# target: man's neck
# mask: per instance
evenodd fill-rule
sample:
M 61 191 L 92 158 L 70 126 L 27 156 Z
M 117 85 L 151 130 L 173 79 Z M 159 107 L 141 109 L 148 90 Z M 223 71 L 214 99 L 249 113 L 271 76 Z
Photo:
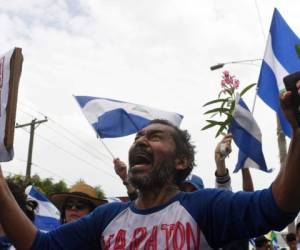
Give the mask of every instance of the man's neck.
M 145 209 L 155 207 L 166 203 L 167 202 L 176 195 L 179 191 L 178 187 L 174 185 L 167 185 L 159 189 L 155 189 L 144 191 L 146 190 L 139 190 L 139 194 L 138 197 L 135 202 L 136 207 L 140 209 Z

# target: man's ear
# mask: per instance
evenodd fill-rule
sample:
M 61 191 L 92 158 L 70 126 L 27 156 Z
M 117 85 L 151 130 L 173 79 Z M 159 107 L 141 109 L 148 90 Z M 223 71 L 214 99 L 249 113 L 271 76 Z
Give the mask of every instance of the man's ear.
M 178 170 L 183 170 L 187 168 L 188 168 L 188 161 L 186 157 L 182 157 L 180 158 L 176 158 L 175 162 L 176 166 L 175 168 Z

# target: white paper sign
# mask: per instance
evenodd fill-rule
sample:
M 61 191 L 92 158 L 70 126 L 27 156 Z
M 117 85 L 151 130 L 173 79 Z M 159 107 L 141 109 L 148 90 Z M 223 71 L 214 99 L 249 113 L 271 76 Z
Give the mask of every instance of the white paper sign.
M 12 49 L 0 57 L 0 162 L 4 162 L 12 160 L 14 153 L 13 154 L 13 149 L 7 150 L 4 144 L 5 131 L 6 121 L 6 109 L 8 100 L 9 88 L 10 66 L 10 62 L 14 49 Z

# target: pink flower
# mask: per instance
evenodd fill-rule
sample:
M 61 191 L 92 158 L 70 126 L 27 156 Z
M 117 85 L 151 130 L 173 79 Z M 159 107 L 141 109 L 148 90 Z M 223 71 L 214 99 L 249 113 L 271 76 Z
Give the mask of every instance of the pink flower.
M 221 87 L 225 89 L 231 89 L 233 90 L 238 88 L 240 83 L 239 80 L 235 79 L 235 76 L 234 75 L 230 75 L 229 71 L 225 70 L 223 73 L 221 83 Z
M 239 80 L 235 80 L 233 86 L 236 90 L 239 86 L 240 84 L 240 81 Z
M 225 77 L 228 77 L 229 75 L 229 71 L 225 70 L 223 73 Z

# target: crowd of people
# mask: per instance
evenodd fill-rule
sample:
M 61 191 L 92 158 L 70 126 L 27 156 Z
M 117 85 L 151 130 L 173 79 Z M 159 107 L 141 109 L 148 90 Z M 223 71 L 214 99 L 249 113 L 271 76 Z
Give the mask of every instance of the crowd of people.
M 38 230 L 32 222 L 36 204 L 27 202 L 23 195 L 21 202 L 0 171 L 0 232 L 3 237 L 0 242 L 5 250 L 13 247 L 20 249 L 157 249 L 249 249 L 249 241 L 254 240 L 254 249 L 272 249 L 272 244 L 264 235 L 272 230 L 280 231 L 295 219 L 300 209 L 300 153 L 300 131 L 294 113 L 291 92 L 285 92 L 280 96 L 281 107 L 292 127 L 293 132 L 285 168 L 281 170 L 271 187 L 255 192 L 249 169 L 242 169 L 243 192 L 232 192 L 230 175 L 225 163 L 226 156 L 230 153 L 232 136 L 228 134 L 217 144 L 215 152 L 216 176 L 216 188 L 204 188 L 203 179 L 191 173 L 195 165 L 195 149 L 186 130 L 182 130 L 165 120 L 154 120 L 138 132 L 129 151 L 128 166 L 119 159 L 114 159 L 115 171 L 127 189 L 129 202 L 110 202 L 97 198 L 96 189 L 86 184 L 74 185 L 69 192 L 52 194 L 49 198 L 61 212 L 61 225 L 56 229 L 46 233 Z M 286 234 L 285 239 L 289 249 L 297 249 L 297 241 L 300 235 L 300 224 L 297 224 L 297 232 Z M 296 86 L 300 93 L 300 80 Z

